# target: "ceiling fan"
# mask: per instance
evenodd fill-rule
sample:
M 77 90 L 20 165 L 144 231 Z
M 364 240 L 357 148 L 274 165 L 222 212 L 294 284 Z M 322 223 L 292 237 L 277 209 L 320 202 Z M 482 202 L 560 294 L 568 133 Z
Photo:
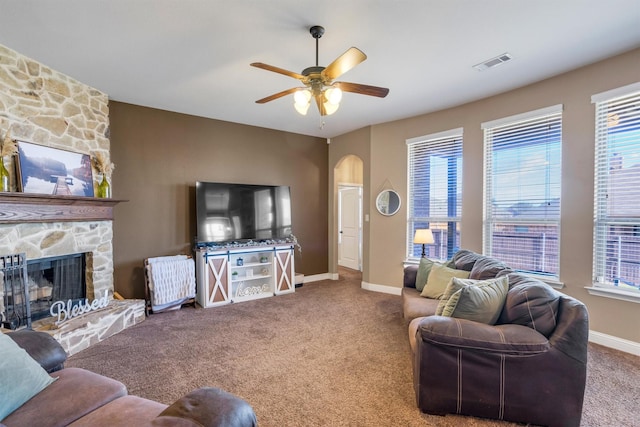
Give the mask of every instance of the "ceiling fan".
M 326 67 L 318 66 L 318 48 L 319 40 L 325 32 L 324 27 L 316 25 L 310 28 L 310 33 L 316 41 L 316 65 L 304 69 L 301 73 L 297 73 L 259 62 L 249 64 L 255 67 L 285 75 L 299 80 L 306 86 L 293 88 L 274 94 L 256 101 L 259 105 L 294 93 L 294 106 L 299 113 L 305 115 L 308 109 L 313 97 L 322 116 L 333 114 L 339 107 L 343 91 L 384 98 L 388 93 L 390 89 L 355 83 L 334 81 L 367 58 L 363 52 L 354 47 L 350 48 Z

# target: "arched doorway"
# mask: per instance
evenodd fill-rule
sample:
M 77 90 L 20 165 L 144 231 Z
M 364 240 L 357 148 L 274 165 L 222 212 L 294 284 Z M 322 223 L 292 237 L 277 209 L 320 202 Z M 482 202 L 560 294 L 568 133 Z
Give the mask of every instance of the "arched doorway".
M 338 258 L 338 266 L 348 268 L 353 270 L 362 271 L 362 238 L 363 234 L 362 213 L 363 178 L 363 161 L 356 155 L 346 155 L 339 161 L 334 169 L 334 179 L 337 195 L 337 233 L 336 237 Z

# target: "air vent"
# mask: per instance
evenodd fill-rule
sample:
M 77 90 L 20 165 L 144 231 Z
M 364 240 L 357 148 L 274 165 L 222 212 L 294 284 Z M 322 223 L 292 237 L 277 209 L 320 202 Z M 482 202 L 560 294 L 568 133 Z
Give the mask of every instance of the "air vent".
M 510 53 L 505 53 L 500 55 L 473 66 L 476 70 L 481 71 L 494 67 L 509 61 L 513 59 Z

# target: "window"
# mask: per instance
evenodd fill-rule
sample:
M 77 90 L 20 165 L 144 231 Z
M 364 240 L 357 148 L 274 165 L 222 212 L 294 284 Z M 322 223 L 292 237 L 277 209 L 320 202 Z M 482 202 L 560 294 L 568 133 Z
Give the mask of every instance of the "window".
M 559 274 L 559 245 L 561 173 L 562 105 L 547 108 L 482 124 L 484 131 L 485 169 L 485 186 L 483 249 L 485 254 L 502 260 L 516 270 L 557 278 Z
M 407 259 L 419 259 L 422 252 L 422 245 L 412 243 L 416 229 L 428 228 L 432 230 L 435 244 L 426 246 L 426 257 L 443 260 L 450 258 L 460 245 L 460 225 L 462 192 L 462 128 L 407 140 L 408 148 L 408 214 L 407 237 Z
M 640 290 L 640 87 L 640 83 L 593 96 L 592 100 L 596 105 L 595 179 L 594 242 L 594 283 L 599 286 L 615 286 L 621 290 Z

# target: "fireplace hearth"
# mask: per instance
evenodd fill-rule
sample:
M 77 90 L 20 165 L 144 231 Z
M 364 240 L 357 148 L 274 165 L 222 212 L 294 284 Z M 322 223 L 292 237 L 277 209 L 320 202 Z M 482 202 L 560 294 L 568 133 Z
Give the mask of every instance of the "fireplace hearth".
M 0 314 L 2 328 L 15 329 L 26 327 L 49 334 L 60 343 L 68 355 L 72 355 L 125 329 L 143 321 L 145 317 L 145 307 L 144 300 L 111 300 L 106 289 L 101 300 L 93 300 L 87 310 L 88 299 L 83 296 L 87 294 L 86 279 L 86 253 L 50 257 L 27 261 L 25 253 L 6 256 L 0 256 Z M 64 304 L 65 316 L 50 316 L 51 306 L 57 304 L 60 313 L 60 304 Z

